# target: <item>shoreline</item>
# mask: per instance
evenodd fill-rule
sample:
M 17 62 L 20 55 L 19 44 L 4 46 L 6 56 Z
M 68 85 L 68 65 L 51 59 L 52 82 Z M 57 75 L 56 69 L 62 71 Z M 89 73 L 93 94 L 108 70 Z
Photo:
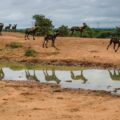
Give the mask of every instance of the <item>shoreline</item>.
M 0 85 L 5 85 L 5 87 L 19 87 L 17 88 L 22 87 L 24 88 L 25 87 L 31 88 L 42 87 L 42 88 L 47 87 L 53 89 L 53 92 L 59 93 L 60 92 L 76 92 L 80 93 L 78 92 L 85 94 L 83 93 L 87 93 L 97 95 L 105 95 L 113 97 L 120 97 L 120 94 L 112 94 L 111 92 L 103 90 L 92 90 L 88 89 L 76 88 L 63 88 L 59 85 L 54 83 L 43 83 L 32 81 L 23 81 L 9 80 L 1 80 L 0 83 Z
M 84 90 L 62 89 L 58 86 L 54 84 L 38 84 L 34 82 L 29 83 L 27 82 L 4 81 L 0 81 L 0 92 L 1 90 L 0 99 L 0 119 L 3 120 L 7 120 L 10 118 L 13 120 L 27 120 L 25 119 L 32 120 L 83 120 L 113 120 L 117 120 L 120 118 L 119 114 L 120 106 L 120 96 L 112 95 L 107 92 L 101 91 L 94 91 Z
M 86 38 L 66 37 L 58 37 L 57 41 L 56 42 L 56 47 L 58 47 L 59 48 L 54 48 L 50 46 L 51 42 L 49 42 L 48 47 L 49 48 L 44 48 L 41 46 L 43 41 L 43 37 L 36 37 L 36 39 L 35 41 L 31 40 L 25 41 L 23 37 L 23 34 L 19 33 L 4 33 L 4 37 L 3 35 L 0 39 L 1 42 L 0 47 L 0 61 L 16 62 L 20 63 L 31 64 L 53 65 L 60 66 L 77 66 L 90 67 L 113 68 L 120 69 L 120 55 L 119 57 L 120 52 L 120 51 L 119 51 L 115 53 L 111 46 L 110 50 L 106 50 L 106 46 L 108 45 L 108 41 L 109 39 Z M 36 51 L 36 52 L 37 53 L 30 57 L 25 56 L 25 52 L 30 48 Z M 8 45 L 12 43 L 13 42 L 19 43 L 22 47 L 16 48 L 15 49 L 7 46 Z
M 15 64 L 19 63 L 17 64 L 30 65 L 36 65 L 40 66 L 38 65 L 42 66 L 40 65 L 47 66 L 52 66 L 61 67 L 59 66 L 64 67 L 76 67 L 91 68 L 110 69 L 118 69 L 118 70 L 120 69 L 120 65 L 115 65 L 111 63 L 106 63 L 94 62 L 86 61 L 70 60 L 54 60 L 56 59 L 50 60 L 45 60 L 31 59 L 29 60 L 25 59 L 20 61 L 12 60 L 4 59 L 0 59 L 0 61 L 1 65 L 3 61 L 3 65 L 6 61 L 8 64 L 8 62 L 12 64 L 16 63 Z

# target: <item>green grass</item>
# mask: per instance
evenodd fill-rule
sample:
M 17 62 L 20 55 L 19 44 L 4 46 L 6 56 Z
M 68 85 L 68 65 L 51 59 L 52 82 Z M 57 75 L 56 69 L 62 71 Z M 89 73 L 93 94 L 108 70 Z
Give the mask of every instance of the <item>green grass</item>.
M 17 42 L 10 42 L 12 43 L 5 45 L 8 47 L 13 48 L 13 49 L 22 47 L 21 43 Z
M 48 65 L 34 64 L 21 63 L 17 62 L 12 62 L 4 61 L 0 61 L 0 68 L 7 67 L 11 68 L 12 70 L 16 70 L 29 69 L 33 69 L 40 70 L 45 69 L 52 70 L 50 69 L 59 70 L 83 70 L 88 68 L 88 67 L 74 66 L 62 66 Z
M 37 52 L 33 49 L 31 48 L 27 49 L 25 52 L 25 56 L 30 57 L 34 57 Z

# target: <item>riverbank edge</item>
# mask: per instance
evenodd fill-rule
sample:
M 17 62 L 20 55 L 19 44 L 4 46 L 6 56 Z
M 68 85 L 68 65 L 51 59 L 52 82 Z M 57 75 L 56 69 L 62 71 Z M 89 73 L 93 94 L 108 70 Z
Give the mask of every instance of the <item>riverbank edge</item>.
M 45 89 L 43 88 L 48 88 L 52 89 L 52 94 L 54 93 L 69 92 L 67 93 L 71 92 L 70 93 L 72 92 L 74 95 L 74 93 L 81 94 L 86 94 L 98 96 L 103 96 L 101 97 L 106 96 L 108 96 L 120 98 L 120 97 L 119 93 L 117 96 L 117 94 L 113 94 L 110 92 L 102 90 L 89 90 L 89 89 L 87 90 L 79 88 L 74 89 L 70 88 L 63 88 L 59 85 L 52 83 L 40 83 L 32 81 L 23 81 L 7 80 L 5 80 L 0 81 L 0 89 L 2 89 L 4 87 L 20 88 L 32 88 L 32 89 L 36 88 Z
M 81 67 L 82 69 L 86 68 L 90 68 L 105 69 L 115 69 L 119 70 L 120 69 L 120 65 L 119 64 L 117 65 L 116 63 L 116 65 L 112 63 L 105 63 L 86 61 L 70 60 L 45 60 L 31 59 L 19 60 L 21 61 L 16 60 L 0 59 L 0 65 L 3 64 L 13 64 L 18 65 L 16 64 L 30 65 L 45 66 L 49 67 L 48 68 L 52 66 L 58 67 L 58 68 L 60 67 L 67 68 L 65 67 L 69 68 L 73 68 L 77 67 L 79 68 Z

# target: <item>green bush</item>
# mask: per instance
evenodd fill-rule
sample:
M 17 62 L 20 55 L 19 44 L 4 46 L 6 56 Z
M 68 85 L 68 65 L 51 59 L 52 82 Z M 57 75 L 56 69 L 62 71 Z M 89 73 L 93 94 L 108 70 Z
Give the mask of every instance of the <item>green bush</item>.
M 90 38 L 96 37 L 96 32 L 94 28 L 87 27 L 84 31 L 83 34 L 82 38 L 83 37 Z
M 25 56 L 31 57 L 29 56 L 35 56 L 36 52 L 36 51 L 30 48 L 25 51 Z
M 104 31 L 100 32 L 97 36 L 97 38 L 110 38 L 113 33 L 109 31 Z
M 69 30 L 68 26 L 63 25 L 59 27 L 58 30 L 60 34 L 60 35 L 64 37 L 69 35 Z
M 120 27 L 116 27 L 113 32 L 113 33 L 116 37 L 120 37 Z
M 35 25 L 38 26 L 39 26 L 39 28 L 37 32 L 38 37 L 39 36 L 46 35 L 50 32 L 48 31 L 52 31 L 54 27 L 52 23 L 52 20 L 51 20 L 45 16 L 43 15 L 42 15 L 37 14 L 33 16 L 33 20 L 35 20 Z
M 22 47 L 21 43 L 17 42 L 10 42 L 12 43 L 5 45 L 8 47 L 13 48 L 13 49 Z

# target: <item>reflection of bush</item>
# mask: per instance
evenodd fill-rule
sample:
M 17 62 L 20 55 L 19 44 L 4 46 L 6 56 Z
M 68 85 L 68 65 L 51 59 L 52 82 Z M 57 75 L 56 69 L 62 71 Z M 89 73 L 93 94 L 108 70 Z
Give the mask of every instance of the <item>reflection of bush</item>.
M 0 79 L 1 81 L 4 77 L 4 73 L 1 67 L 0 72 Z

